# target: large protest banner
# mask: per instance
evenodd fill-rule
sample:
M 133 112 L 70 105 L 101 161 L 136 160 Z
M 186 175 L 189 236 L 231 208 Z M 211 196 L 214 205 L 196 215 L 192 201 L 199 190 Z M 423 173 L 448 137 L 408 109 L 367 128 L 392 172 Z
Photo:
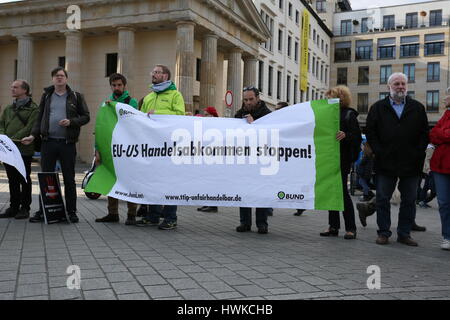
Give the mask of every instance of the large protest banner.
M 127 105 L 113 102 L 102 106 L 98 112 L 95 131 L 97 147 L 102 157 L 102 162 L 86 187 L 86 191 L 99 193 L 123 200 L 144 204 L 198 205 L 313 209 L 320 210 L 343 210 L 343 197 L 340 170 L 340 147 L 335 135 L 339 128 L 339 99 L 312 101 L 291 106 L 272 113 L 249 124 L 245 119 L 213 118 L 166 115 L 147 115 Z
M 19 150 L 15 144 L 8 136 L 4 135 L 0 135 L 0 161 L 16 168 L 19 172 L 24 178 L 26 181 L 26 171 L 24 163 L 21 154 Z

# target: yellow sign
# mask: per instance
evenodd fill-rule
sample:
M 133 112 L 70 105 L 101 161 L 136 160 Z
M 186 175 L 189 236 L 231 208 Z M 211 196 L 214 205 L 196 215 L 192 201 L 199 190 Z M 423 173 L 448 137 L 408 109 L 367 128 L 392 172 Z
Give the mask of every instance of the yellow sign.
M 303 14 L 302 24 L 301 31 L 302 37 L 301 46 L 302 44 L 301 52 L 301 56 L 300 75 L 301 79 L 300 84 L 300 90 L 306 93 L 308 84 L 308 51 L 310 27 L 310 15 L 307 9 L 304 9 Z

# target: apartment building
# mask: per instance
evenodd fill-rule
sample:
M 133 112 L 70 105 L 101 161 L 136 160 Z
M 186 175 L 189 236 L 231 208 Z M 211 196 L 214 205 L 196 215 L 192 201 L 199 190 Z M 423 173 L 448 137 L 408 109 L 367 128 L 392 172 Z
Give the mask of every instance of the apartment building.
M 256 84 L 261 92 L 261 98 L 272 108 L 278 101 L 285 101 L 290 104 L 299 103 L 297 102 L 324 98 L 330 83 L 331 32 L 311 6 L 311 1 L 287 0 L 254 0 L 255 4 L 271 33 L 272 37 L 260 46 Z M 309 19 L 308 70 L 308 84 L 306 90 L 300 91 L 301 46 L 302 38 L 301 34 L 304 9 L 308 11 Z
M 359 120 L 363 127 L 370 105 L 388 95 L 387 81 L 390 75 L 395 72 L 403 72 L 409 77 L 409 95 L 421 102 L 425 105 L 431 125 L 435 124 L 444 111 L 442 101 L 445 95 L 446 88 L 450 87 L 449 68 L 449 34 L 450 0 L 420 2 L 413 5 L 399 5 L 335 13 L 333 19 L 333 36 L 331 55 L 331 86 L 342 84 L 349 86 L 353 95 L 353 104 L 360 114 Z

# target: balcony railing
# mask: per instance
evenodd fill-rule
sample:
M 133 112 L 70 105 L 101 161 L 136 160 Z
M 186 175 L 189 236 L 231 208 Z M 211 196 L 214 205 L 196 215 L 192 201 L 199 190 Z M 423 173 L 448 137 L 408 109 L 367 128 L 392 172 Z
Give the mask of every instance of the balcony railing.
M 432 28 L 450 26 L 450 16 L 442 18 L 441 24 L 437 25 L 436 24 L 430 25 L 429 19 L 422 21 L 420 17 L 419 18 L 416 25 L 413 25 L 406 23 L 406 20 L 398 21 L 397 19 L 395 25 L 390 28 L 386 28 L 381 25 L 368 25 L 365 31 L 362 33 L 361 20 L 352 20 L 351 32 L 341 34 L 341 27 L 332 29 L 335 36 L 341 36 L 357 34 L 364 34 L 378 32 L 389 32 L 405 30 L 409 30 L 425 28 Z M 347 18 L 342 20 L 348 20 Z

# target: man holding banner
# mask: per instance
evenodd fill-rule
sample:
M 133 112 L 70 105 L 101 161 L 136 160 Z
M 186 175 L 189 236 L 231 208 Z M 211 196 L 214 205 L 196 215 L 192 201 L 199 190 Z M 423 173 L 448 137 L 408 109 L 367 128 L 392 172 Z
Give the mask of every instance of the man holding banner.
M 161 65 L 156 65 L 151 73 L 152 77 L 152 92 L 145 97 L 140 111 L 150 114 L 173 115 L 185 115 L 185 106 L 183 96 L 177 89 L 174 83 L 170 80 L 171 76 L 171 73 L 167 66 Z M 164 230 L 174 229 L 177 224 L 177 206 L 171 205 L 165 205 L 162 210 L 163 222 L 159 224 L 161 206 L 159 205 L 149 205 L 146 217 L 136 223 L 139 226 L 154 225 L 159 225 L 158 228 Z
M 271 111 L 266 105 L 264 101 L 260 100 L 259 95 L 259 90 L 256 88 L 251 86 L 243 89 L 243 105 L 241 109 L 237 111 L 235 118 L 246 118 L 250 124 L 254 121 L 270 113 Z M 256 208 L 256 223 L 259 234 L 268 234 L 268 227 L 267 218 L 271 208 Z M 251 217 L 251 208 L 240 207 L 240 224 L 236 229 L 237 232 L 242 232 L 251 231 L 252 218 Z
M 15 167 L 4 163 L 8 178 L 10 195 L 10 207 L 4 213 L 0 215 L 0 218 L 5 218 L 28 219 L 30 212 L 30 207 L 32 200 L 32 183 L 30 175 L 31 171 L 31 162 L 34 151 L 34 144 L 24 145 L 20 140 L 29 135 L 36 120 L 38 113 L 38 106 L 32 100 L 30 94 L 30 86 L 25 80 L 15 80 L 11 86 L 11 91 L 14 102 L 6 107 L 0 119 L 0 133 L 9 137 L 17 146 L 22 156 L 26 171 L 26 181 Z

